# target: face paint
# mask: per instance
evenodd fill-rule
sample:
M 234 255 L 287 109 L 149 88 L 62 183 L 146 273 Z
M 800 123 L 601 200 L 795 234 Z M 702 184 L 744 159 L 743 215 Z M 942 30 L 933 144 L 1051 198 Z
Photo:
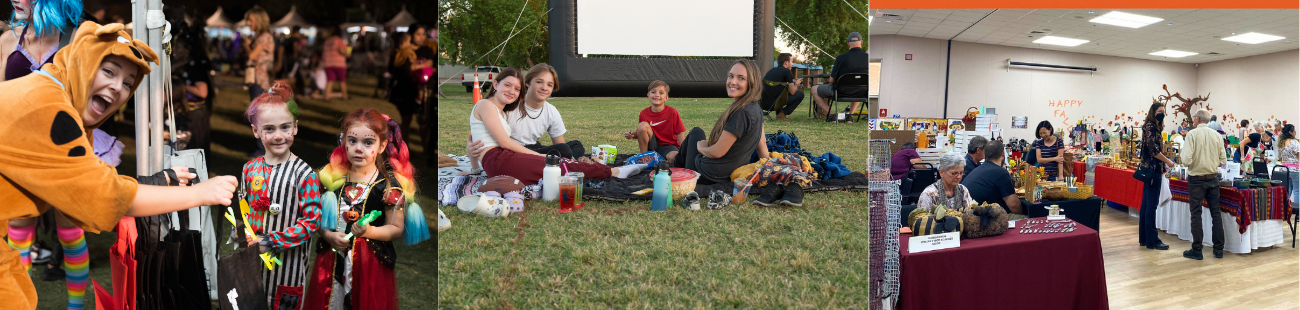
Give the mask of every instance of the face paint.
M 356 125 L 349 128 L 344 139 L 344 144 L 348 160 L 355 169 L 366 168 L 374 164 L 378 154 L 386 144 L 379 140 L 375 132 L 364 125 Z
M 293 143 L 297 130 L 296 122 L 287 109 L 281 106 L 261 106 L 255 120 L 258 124 L 253 125 L 254 132 L 266 149 L 268 157 L 277 158 L 284 158 L 290 155 L 290 148 Z

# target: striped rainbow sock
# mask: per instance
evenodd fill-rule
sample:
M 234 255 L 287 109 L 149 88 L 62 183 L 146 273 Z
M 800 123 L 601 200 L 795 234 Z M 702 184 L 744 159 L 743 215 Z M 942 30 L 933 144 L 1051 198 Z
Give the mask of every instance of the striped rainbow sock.
M 21 263 L 30 276 L 31 272 L 31 260 L 30 249 L 34 240 L 35 225 L 24 227 L 15 227 L 11 225 L 8 228 L 8 244 L 13 248 L 18 250 L 20 255 Z
M 68 309 L 82 310 L 88 278 L 88 252 L 83 230 L 77 227 L 57 227 L 59 239 L 64 251 L 64 269 L 66 273 L 66 282 L 68 297 Z

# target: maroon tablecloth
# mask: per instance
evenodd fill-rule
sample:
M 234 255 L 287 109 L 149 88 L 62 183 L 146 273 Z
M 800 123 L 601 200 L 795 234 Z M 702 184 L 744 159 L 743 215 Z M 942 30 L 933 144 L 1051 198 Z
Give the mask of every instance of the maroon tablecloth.
M 909 254 L 907 240 L 911 235 L 900 235 L 901 267 L 899 309 L 1108 309 L 1108 302 L 1104 266 L 1098 232 L 1079 224 L 1074 232 L 1054 234 L 1020 234 L 1018 229 L 1010 229 L 1002 236 L 961 240 L 961 246 L 957 248 Z

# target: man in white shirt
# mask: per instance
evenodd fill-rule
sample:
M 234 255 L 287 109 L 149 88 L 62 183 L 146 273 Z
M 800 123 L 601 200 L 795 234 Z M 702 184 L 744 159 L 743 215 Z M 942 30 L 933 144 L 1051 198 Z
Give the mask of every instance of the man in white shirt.
M 1196 128 L 1188 133 L 1179 155 L 1188 168 L 1188 191 L 1193 239 L 1190 250 L 1184 252 L 1183 256 L 1191 259 L 1202 260 L 1203 234 L 1201 200 L 1205 199 L 1211 216 L 1213 251 L 1216 258 L 1222 258 L 1225 239 L 1221 220 L 1219 179 L 1218 168 L 1226 163 L 1226 157 L 1223 151 L 1222 139 L 1218 132 L 1209 128 L 1207 124 L 1211 119 L 1207 110 L 1198 110 L 1194 117 Z

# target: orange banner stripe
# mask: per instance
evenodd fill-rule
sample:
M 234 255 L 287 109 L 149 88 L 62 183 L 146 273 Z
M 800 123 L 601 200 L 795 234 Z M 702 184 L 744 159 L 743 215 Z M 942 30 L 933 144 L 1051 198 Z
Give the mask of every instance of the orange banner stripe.
M 1118 0 L 1069 1 L 1027 0 L 935 0 L 931 1 L 875 0 L 869 4 L 871 9 L 965 9 L 988 8 L 1023 9 L 1087 9 L 1092 8 L 1103 9 L 1293 9 L 1300 8 L 1300 1 L 1292 0 L 1265 0 L 1243 1 L 1203 0 L 1148 0 L 1144 1 Z

